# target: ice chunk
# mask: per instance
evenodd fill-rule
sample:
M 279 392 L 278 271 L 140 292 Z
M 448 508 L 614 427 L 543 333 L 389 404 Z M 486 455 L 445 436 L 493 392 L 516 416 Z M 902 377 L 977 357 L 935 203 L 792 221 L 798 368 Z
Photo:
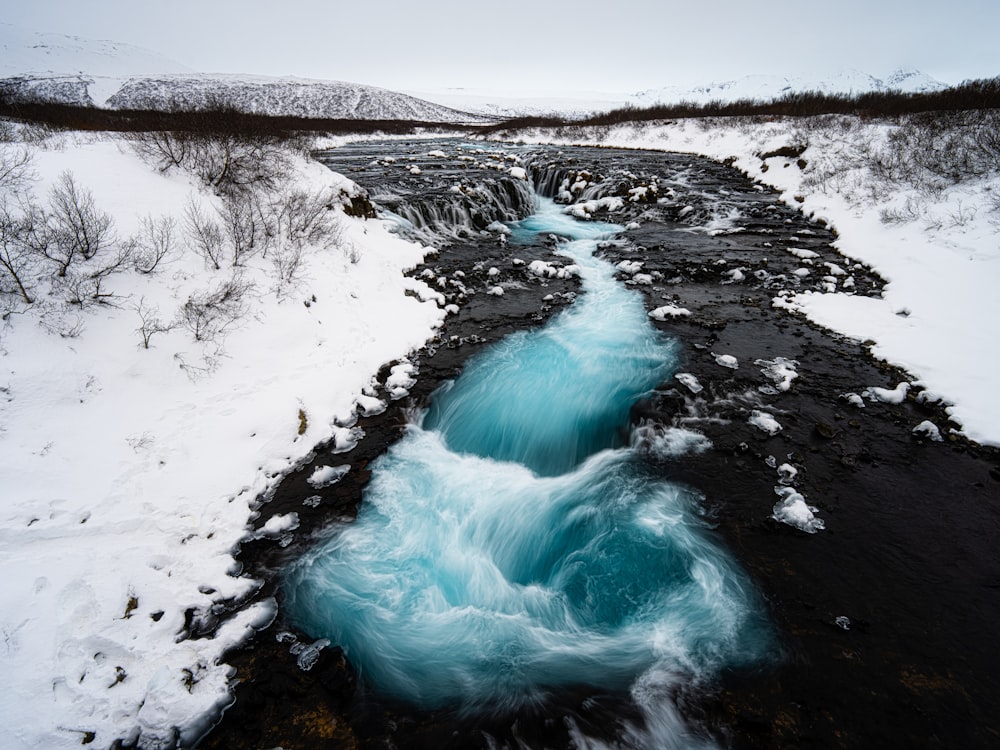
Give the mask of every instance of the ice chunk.
M 739 366 L 737 358 L 731 355 L 725 354 L 717 354 L 713 352 L 712 355 L 718 365 L 731 369 L 738 369 Z
M 775 435 L 783 428 L 771 414 L 757 410 L 753 410 L 749 419 L 749 423 L 764 432 L 770 435 Z
M 775 492 L 781 499 L 773 507 L 772 518 L 783 523 L 793 526 L 808 533 L 814 533 L 825 528 L 825 524 L 823 520 L 816 517 L 817 507 L 809 506 L 805 501 L 805 497 L 790 487 L 776 487 Z
M 673 318 L 691 315 L 690 311 L 684 308 L 670 304 L 655 309 L 649 312 L 648 316 L 656 320 L 663 321 L 669 318 Z
M 651 423 L 645 423 L 633 429 L 632 440 L 632 447 L 660 459 L 676 458 L 691 453 L 700 453 L 712 447 L 710 439 L 701 433 L 691 430 L 675 427 L 667 427 Z
M 799 362 L 781 357 L 777 357 L 772 360 L 761 359 L 755 360 L 755 364 L 761 367 L 762 374 L 774 383 L 774 387 L 779 391 L 784 392 L 789 390 L 793 380 L 799 377 L 796 368 Z
M 693 394 L 697 394 L 703 390 L 703 387 L 695 376 L 690 373 L 675 373 L 675 378 L 691 391 Z

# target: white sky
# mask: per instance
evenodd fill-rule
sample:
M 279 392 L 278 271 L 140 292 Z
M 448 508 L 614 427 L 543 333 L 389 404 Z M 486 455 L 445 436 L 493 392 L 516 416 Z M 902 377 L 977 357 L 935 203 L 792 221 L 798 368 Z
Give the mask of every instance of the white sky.
M 3 11 L 2 20 L 25 28 L 129 43 L 150 49 L 199 71 L 287 75 L 367 83 L 396 89 L 427 90 L 462 87 L 515 94 L 542 91 L 602 91 L 626 93 L 671 85 L 692 85 L 732 79 L 748 74 L 825 75 L 850 67 L 881 77 L 900 67 L 912 67 L 946 83 L 1000 75 L 1000 3 L 995 0 L 772 0 L 756 3 L 739 0 L 570 0 L 556 4 L 542 0 L 503 0 L 487 5 L 461 0 L 350 0 L 176 0 L 168 4 L 113 0 L 23 0 Z

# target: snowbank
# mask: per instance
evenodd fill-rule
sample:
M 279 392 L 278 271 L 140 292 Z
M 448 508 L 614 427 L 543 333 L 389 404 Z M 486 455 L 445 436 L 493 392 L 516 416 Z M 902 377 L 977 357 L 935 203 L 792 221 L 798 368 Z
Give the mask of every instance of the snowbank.
M 753 178 L 778 189 L 784 202 L 832 225 L 838 231 L 837 250 L 874 268 L 888 283 L 881 299 L 850 295 L 849 290 L 794 295 L 778 303 L 819 324 L 861 341 L 870 341 L 873 354 L 912 373 L 916 384 L 944 398 L 950 416 L 968 437 L 985 444 L 1000 445 L 1000 398 L 996 397 L 996 373 L 1000 368 L 1000 349 L 996 345 L 1000 305 L 1000 244 L 998 240 L 1000 175 L 971 178 L 930 191 L 900 182 L 888 182 L 874 172 L 864 156 L 883 146 L 894 127 L 874 121 L 832 117 L 754 122 L 738 119 L 693 120 L 614 126 L 601 132 L 580 130 L 575 137 L 556 138 L 543 131 L 518 133 L 521 141 L 643 148 L 699 154 L 730 162 Z M 763 156 L 786 146 L 806 146 L 799 157 Z
M 0 702 L 5 748 L 69 748 L 87 740 L 106 748 L 118 737 L 147 746 L 197 738 L 201 717 L 229 701 L 230 671 L 221 654 L 273 617 L 274 602 L 252 602 L 211 634 L 226 602 L 249 600 L 258 584 L 237 574 L 233 554 L 255 515 L 254 499 L 318 442 L 333 436 L 346 450 L 357 436 L 334 422 L 349 419 L 378 368 L 422 345 L 445 315 L 436 303 L 406 294 L 421 283 L 402 274 L 421 261 L 427 249 L 399 239 L 379 223 L 340 216 L 342 235 L 339 246 L 311 248 L 299 283 L 276 290 L 270 261 L 254 257 L 244 270 L 250 286 L 247 311 L 225 335 L 200 343 L 183 327 L 158 334 L 143 349 L 136 306 L 141 302 L 167 319 L 194 293 L 230 276 L 233 269 L 210 270 L 194 252 L 176 253 L 154 274 L 126 273 L 113 277 L 116 306 L 96 305 L 57 325 L 63 336 L 43 329 L 37 308 L 11 318 L 0 331 L 0 574 L 0 667 L 9 680 Z M 64 169 L 93 194 L 96 206 L 113 215 L 119 235 L 127 237 L 147 214 L 180 217 L 189 198 L 210 212 L 217 201 L 182 173 L 159 174 L 114 139 L 65 138 L 61 148 L 32 149 L 36 193 L 40 199 Z M 345 184 L 345 179 L 302 157 L 294 157 L 295 184 L 313 190 Z M 265 533 L 292 533 L 294 518 L 282 517 Z

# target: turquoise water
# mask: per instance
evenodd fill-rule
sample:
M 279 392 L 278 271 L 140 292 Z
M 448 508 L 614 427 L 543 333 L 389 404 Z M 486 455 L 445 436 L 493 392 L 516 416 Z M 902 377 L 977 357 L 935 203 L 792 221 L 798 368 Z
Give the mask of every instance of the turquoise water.
M 636 691 L 640 683 L 666 693 L 676 682 L 708 679 L 722 668 L 759 661 L 769 646 L 765 623 L 756 595 L 736 563 L 714 540 L 699 513 L 699 496 L 693 490 L 661 480 L 628 446 L 628 414 L 632 405 L 676 368 L 677 345 L 650 326 L 641 298 L 614 280 L 612 266 L 593 256 L 598 239 L 621 228 L 571 219 L 544 201 L 538 213 L 515 227 L 514 240 L 529 244 L 539 231 L 567 237 L 559 251 L 580 267 L 584 291 L 574 304 L 542 329 L 513 335 L 475 357 L 455 382 L 437 392 L 425 417 L 377 463 L 358 518 L 295 564 L 283 583 L 287 613 L 302 630 L 340 645 L 376 691 L 419 707 L 502 712 L 536 702 L 563 687 L 587 685 L 604 690 Z

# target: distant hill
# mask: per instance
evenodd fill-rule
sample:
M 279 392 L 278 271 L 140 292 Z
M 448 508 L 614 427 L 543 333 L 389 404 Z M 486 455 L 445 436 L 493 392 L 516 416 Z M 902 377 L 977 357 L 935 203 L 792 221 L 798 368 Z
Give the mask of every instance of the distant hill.
M 730 102 L 745 99 L 766 101 L 782 97 L 787 94 L 811 91 L 829 94 L 858 94 L 870 92 L 899 91 L 906 93 L 917 93 L 943 90 L 948 86 L 916 70 L 898 70 L 883 80 L 858 70 L 845 70 L 828 77 L 802 77 L 767 75 L 749 75 L 733 80 L 689 88 L 672 86 L 638 92 L 629 97 L 629 103 L 638 106 L 651 106 L 657 104 L 673 104 L 681 102 L 704 104 L 715 101 Z
M 457 123 L 483 122 L 494 119 L 482 114 L 472 114 L 381 88 L 345 82 L 254 76 L 198 74 L 176 62 L 131 45 L 22 30 L 8 24 L 0 24 L 0 92 L 11 98 L 117 109 L 172 109 L 222 105 L 253 114 L 332 119 L 393 120 Z

